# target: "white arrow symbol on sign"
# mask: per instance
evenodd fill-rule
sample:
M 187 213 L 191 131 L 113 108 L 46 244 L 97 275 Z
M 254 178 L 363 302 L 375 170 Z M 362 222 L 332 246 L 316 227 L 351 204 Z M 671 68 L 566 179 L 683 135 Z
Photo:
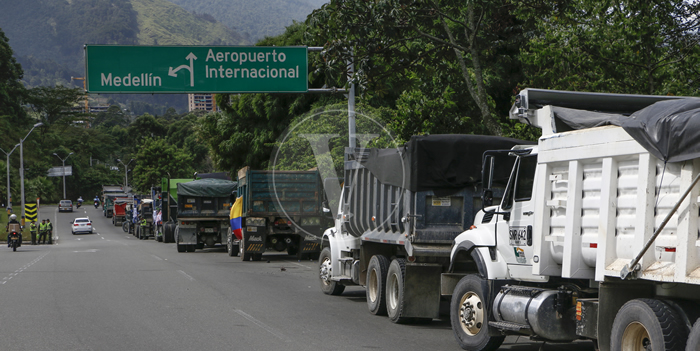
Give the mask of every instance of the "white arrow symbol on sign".
M 181 65 L 174 69 L 171 67 L 169 67 L 169 71 L 168 75 L 173 77 L 177 77 L 177 72 L 182 69 L 186 69 L 190 71 L 190 73 L 191 85 L 193 88 L 194 84 L 193 61 L 197 59 L 197 58 L 193 53 L 189 53 L 189 55 L 185 58 L 190 61 L 189 66 L 187 65 Z

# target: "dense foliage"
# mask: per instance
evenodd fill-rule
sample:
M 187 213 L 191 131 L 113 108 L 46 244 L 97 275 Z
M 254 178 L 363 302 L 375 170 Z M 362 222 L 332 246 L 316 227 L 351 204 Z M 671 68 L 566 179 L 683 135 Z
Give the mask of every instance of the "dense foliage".
M 413 135 L 448 133 L 493 134 L 535 140 L 539 131 L 506 118 L 515 93 L 526 87 L 571 90 L 642 94 L 700 95 L 700 17 L 700 3 L 680 0 L 639 2 L 531 0 L 523 3 L 510 0 L 445 1 L 417 0 L 332 0 L 302 22 L 292 24 L 280 35 L 263 39 L 258 46 L 324 46 L 323 52 L 309 53 L 309 88 L 356 86 L 357 144 L 384 147 L 401 145 Z M 82 98 L 79 91 L 52 85 L 27 89 L 20 84 L 22 73 L 4 36 L 0 38 L 0 127 L 7 136 L 0 145 L 7 152 L 39 121 L 45 124 L 24 141 L 28 196 L 57 200 L 60 195 L 60 178 L 45 178 L 47 168 L 61 164 L 53 153 L 63 157 L 73 152 L 66 164 L 72 165 L 74 174 L 67 182 L 69 197 L 90 196 L 104 183 L 123 183 L 124 164 L 129 163 L 129 182 L 143 192 L 164 176 L 190 177 L 193 172 L 228 171 L 233 174 L 242 167 L 305 170 L 322 164 L 324 169 L 340 170 L 343 151 L 348 142 L 348 98 L 342 94 L 219 94 L 215 97 L 221 112 L 178 114 L 174 109 L 135 103 L 125 106 L 114 106 L 90 119 L 71 110 Z M 18 161 L 15 150 L 11 158 L 12 190 L 16 194 Z M 217 13 L 198 10 L 197 19 L 209 23 Z M 134 9 L 155 4 L 157 0 L 131 0 Z M 327 149 L 332 158 L 319 158 L 317 151 Z M 349 75 L 347 61 L 354 63 L 354 74 Z M 53 82 L 57 76 L 47 75 L 42 82 Z M 82 128 L 90 120 L 93 128 Z

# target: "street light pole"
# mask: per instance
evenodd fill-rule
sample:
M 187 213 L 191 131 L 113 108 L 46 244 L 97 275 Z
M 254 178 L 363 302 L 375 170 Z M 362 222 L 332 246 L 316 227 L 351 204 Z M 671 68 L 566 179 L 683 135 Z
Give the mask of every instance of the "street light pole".
M 24 182 L 24 178 L 23 155 L 23 142 L 31 133 L 36 127 L 43 126 L 42 122 L 34 124 L 34 125 L 24 138 L 20 139 L 20 171 L 21 193 L 21 213 L 23 218 L 25 214 L 25 205 Z
M 1 151 L 6 155 L 7 161 L 6 159 L 7 171 L 7 190 L 8 208 L 12 208 L 11 198 L 10 177 L 10 156 L 17 147 L 20 144 L 16 144 L 13 148 L 9 153 L 0 148 L 0 152 Z
M 65 174 L 65 160 L 66 160 L 74 153 L 72 152 L 68 154 L 65 159 L 63 159 L 55 153 L 52 154 L 54 155 L 61 160 L 62 164 L 63 182 L 63 199 L 66 199 L 66 193 Z
M 124 165 L 125 169 L 125 183 L 124 190 L 125 192 L 128 191 L 128 165 L 135 159 L 131 159 L 127 164 L 125 164 L 119 159 L 116 160 L 123 165 Z

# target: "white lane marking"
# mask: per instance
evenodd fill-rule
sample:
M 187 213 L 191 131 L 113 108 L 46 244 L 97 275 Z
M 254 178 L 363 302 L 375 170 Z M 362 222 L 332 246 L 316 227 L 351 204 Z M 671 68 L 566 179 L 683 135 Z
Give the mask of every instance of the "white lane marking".
M 195 279 L 183 271 L 182 270 L 178 270 L 178 272 L 182 274 L 188 279 L 191 281 L 195 281 Z
M 160 257 L 156 255 L 153 255 L 151 256 L 158 260 L 162 260 L 162 258 L 160 258 Z
M 235 312 L 242 316 L 251 322 L 264 329 L 281 340 L 285 342 L 291 342 L 291 340 L 283 334 L 277 331 L 273 328 L 267 325 L 255 318 L 243 311 L 236 308 Z
M 9 281 L 9 280 L 18 275 L 26 269 L 38 262 L 48 254 L 49 252 L 47 251 L 39 257 L 35 259 L 29 263 L 23 266 L 19 269 L 14 272 L 15 273 L 10 273 L 9 276 L 2 278 L 2 281 L 0 281 L 0 285 L 3 285 Z

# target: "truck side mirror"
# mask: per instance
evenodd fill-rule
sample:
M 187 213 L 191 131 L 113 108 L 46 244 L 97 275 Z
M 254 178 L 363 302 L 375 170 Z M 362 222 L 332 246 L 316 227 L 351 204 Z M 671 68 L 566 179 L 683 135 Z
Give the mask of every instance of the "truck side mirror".
M 489 189 L 485 189 L 483 190 L 482 199 L 482 207 L 487 207 L 492 206 L 493 202 L 493 191 Z
M 493 155 L 485 155 L 483 159 L 482 170 L 482 183 L 483 187 L 482 198 L 482 209 L 486 207 L 492 206 L 493 202 L 493 191 L 491 190 L 493 178 L 493 171 L 495 166 L 494 157 Z

